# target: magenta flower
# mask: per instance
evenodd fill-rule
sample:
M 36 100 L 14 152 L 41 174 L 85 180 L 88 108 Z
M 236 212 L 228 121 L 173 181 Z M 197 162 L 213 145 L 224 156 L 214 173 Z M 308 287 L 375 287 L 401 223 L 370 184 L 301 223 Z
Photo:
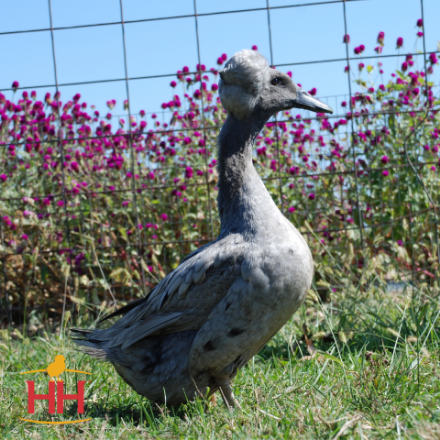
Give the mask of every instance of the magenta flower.
M 435 53 L 431 53 L 429 57 L 430 62 L 433 64 L 437 64 L 438 60 Z
M 222 57 L 219 57 L 217 60 L 217 64 L 220 65 L 222 65 L 224 61 Z
M 416 25 L 417 23 L 417 27 L 422 28 L 423 26 L 423 21 L 420 17 L 420 19 L 418 19 Z
M 421 38 L 422 36 L 423 38 L 424 33 L 420 31 L 418 33 L 417 31 L 417 36 Z
M 385 155 L 381 158 L 381 162 L 384 164 L 387 164 L 389 162 L 389 158 Z
M 403 39 L 402 37 L 398 37 L 397 40 L 396 45 L 397 47 L 395 48 L 399 48 L 403 46 Z
M 346 101 L 342 101 L 341 105 L 342 107 L 346 107 L 347 106 L 347 102 Z
M 346 44 L 350 43 L 350 38 L 349 34 L 345 34 L 343 38 L 343 43 L 347 43 Z
M 381 46 L 376 46 L 378 47 L 374 47 L 376 48 L 374 49 L 376 53 L 381 54 L 383 49 L 383 47 Z
M 213 91 L 217 91 L 218 89 L 218 85 L 214 83 L 213 83 L 211 87 L 212 92 Z
M 308 197 L 310 200 L 314 200 L 315 198 L 315 194 L 314 193 L 310 193 L 308 196 Z
M 384 32 L 379 32 L 377 39 L 377 43 L 378 43 L 382 45 L 383 45 L 385 34 Z
M 26 234 L 22 234 L 21 238 L 24 240 L 28 240 L 28 235 Z
M 292 72 L 290 71 L 288 71 L 287 74 L 291 79 L 292 77 Z
M 401 68 L 404 73 L 408 68 L 408 64 L 407 62 L 403 62 Z
M 160 218 L 164 221 L 168 220 L 168 215 L 166 213 L 162 213 L 160 216 Z
M 63 200 L 60 200 L 57 202 L 57 206 L 62 207 L 64 206 L 64 201 Z
M 12 86 L 12 87 L 14 90 L 15 91 L 19 86 L 19 82 L 17 81 L 13 81 Z
M 312 88 L 308 93 L 313 96 L 315 96 L 317 92 L 317 89 L 316 88 Z
M 192 167 L 189 166 L 185 168 L 185 177 L 188 178 L 192 178 L 193 176 L 193 171 Z
M 344 72 L 347 73 L 349 72 L 350 68 L 351 67 L 347 66 L 344 68 Z
M 252 50 L 257 51 L 258 49 L 259 48 L 255 45 L 253 45 L 252 48 Z
M 389 174 L 388 170 L 383 170 L 382 175 L 385 177 L 389 176 Z
M 176 81 L 172 80 L 174 81 L 171 81 L 170 86 L 174 88 L 175 88 L 177 84 Z
M 296 208 L 292 206 L 293 207 L 289 207 L 288 211 L 291 213 L 295 212 Z
M 362 71 L 365 66 L 364 63 L 360 62 L 362 63 L 359 63 L 358 67 L 360 72 L 361 71 Z
M 3 182 L 6 182 L 7 180 L 7 176 L 5 174 L 1 174 L 0 176 L 0 180 Z

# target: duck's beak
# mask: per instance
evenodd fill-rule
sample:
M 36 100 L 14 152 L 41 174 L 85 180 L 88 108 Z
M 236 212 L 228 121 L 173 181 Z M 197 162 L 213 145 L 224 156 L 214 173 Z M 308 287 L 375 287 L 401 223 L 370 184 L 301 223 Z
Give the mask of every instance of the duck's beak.
M 303 90 L 296 86 L 297 90 L 297 95 L 296 99 L 294 99 L 293 103 L 293 107 L 298 108 L 309 110 L 318 113 L 333 113 L 333 109 L 328 105 L 313 97 L 307 92 Z

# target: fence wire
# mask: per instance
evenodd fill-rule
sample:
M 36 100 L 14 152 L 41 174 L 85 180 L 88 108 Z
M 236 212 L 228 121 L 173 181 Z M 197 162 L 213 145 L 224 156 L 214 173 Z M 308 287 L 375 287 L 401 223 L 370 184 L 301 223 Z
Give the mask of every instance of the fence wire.
M 199 145 L 208 150 L 223 123 L 220 117 L 210 118 L 204 109 L 214 107 L 207 99 L 204 75 L 216 75 L 203 69 L 198 20 L 202 17 L 266 11 L 270 64 L 274 65 L 271 11 L 296 8 L 318 8 L 331 4 L 341 4 L 345 36 L 350 32 L 346 4 L 363 0 L 341 0 L 273 6 L 266 0 L 266 7 L 203 13 L 197 13 L 197 0 L 193 0 L 193 14 L 124 21 L 124 1 L 120 0 L 120 21 L 57 27 L 52 21 L 52 3 L 48 0 L 49 28 L 0 32 L 0 38 L 5 35 L 50 32 L 55 84 L 7 88 L 2 91 L 54 88 L 58 97 L 61 87 L 118 82 L 125 83 L 129 132 L 70 134 L 60 107 L 53 111 L 57 128 L 52 138 L 25 141 L 23 136 L 6 141 L 10 152 L 29 143 L 29 152 L 43 144 L 56 146 L 61 161 L 59 182 L 42 175 L 43 184 L 37 192 L 27 187 L 26 198 L 0 193 L 1 285 L 1 305 L 0 314 L 2 326 L 22 324 L 26 319 L 34 319 L 33 310 L 43 313 L 46 319 L 57 319 L 61 310 L 63 323 L 67 306 L 74 313 L 79 305 L 88 307 L 94 315 L 93 306 L 103 309 L 144 295 L 189 252 L 214 239 L 219 228 L 214 200 L 216 185 L 212 151 L 200 153 L 203 178 L 193 181 L 176 177 L 181 170 L 175 160 L 161 166 L 146 153 L 144 162 L 139 160 L 140 136 L 155 138 L 148 145 L 156 148 L 163 139 L 201 132 Z M 438 111 L 436 105 L 413 109 L 375 108 L 369 112 L 356 114 L 355 101 L 366 97 L 353 92 L 351 75 L 347 74 L 349 116 L 337 113 L 329 117 L 280 114 L 272 121 L 267 136 L 272 136 L 274 147 L 261 136 L 258 141 L 260 162 L 256 161 L 256 167 L 281 209 L 307 237 L 318 261 L 325 260 L 322 243 L 340 256 L 352 251 L 351 265 L 362 270 L 367 264 L 367 259 L 382 253 L 399 264 L 404 281 L 411 274 L 412 282 L 438 283 L 440 252 L 438 232 L 439 181 L 425 170 L 439 165 L 438 160 L 423 160 L 421 141 L 417 141 L 423 122 Z M 128 68 L 125 28 L 127 24 L 194 18 L 198 67 L 182 74 L 200 85 L 200 125 L 183 124 L 177 127 L 158 128 L 153 135 L 133 129 L 130 90 L 130 81 L 177 77 L 175 73 L 131 77 Z M 55 31 L 100 27 L 121 25 L 124 68 L 124 78 L 58 83 Z M 72 177 L 79 181 L 81 176 L 67 172 L 68 143 L 83 147 L 95 142 L 107 142 L 127 146 L 129 161 L 127 183 L 124 188 L 102 187 L 95 191 L 88 187 L 80 188 L 81 203 L 72 202 Z M 367 161 L 368 152 L 359 151 L 359 137 L 371 137 L 370 129 L 358 129 L 358 120 L 366 117 L 383 117 L 390 128 L 399 117 L 422 118 L 403 139 L 401 160 L 372 166 Z M 345 143 L 350 151 L 351 168 L 336 167 L 331 156 L 310 150 L 307 156 L 290 149 L 288 140 L 297 135 L 284 129 L 288 124 L 297 128 L 343 121 L 340 132 L 323 133 L 322 144 Z M 405 176 L 404 185 L 414 176 L 420 193 L 408 192 L 408 187 L 397 190 L 393 207 L 381 201 L 380 186 L 392 185 L 385 180 L 390 173 Z M 26 203 L 43 203 L 58 207 L 57 216 L 47 216 L 41 211 L 38 218 L 50 233 L 49 239 L 33 224 L 25 223 Z M 372 57 L 359 55 L 352 58 L 346 43 L 346 57 L 277 64 L 277 68 L 345 62 L 350 74 L 353 64 Z M 334 205 L 316 204 L 314 190 L 325 178 L 330 188 L 320 188 L 329 200 L 334 198 Z M 427 56 L 438 52 L 427 52 L 423 31 L 423 51 L 408 52 L 407 59 L 423 56 L 423 78 L 428 78 Z M 154 232 L 159 220 L 158 208 L 171 214 L 159 237 Z M 305 198 L 299 207 L 289 206 L 289 188 Z M 131 216 L 124 217 L 115 205 L 128 200 L 132 207 Z M 319 289 L 326 291 L 344 288 L 322 278 Z M 185 197 L 175 195 L 188 190 L 192 191 L 192 209 L 185 207 Z M 33 230 L 33 235 L 18 242 L 17 230 Z M 170 177 L 161 181 L 155 177 L 143 183 L 141 177 L 161 173 Z M 402 54 L 379 54 L 374 59 L 401 58 Z M 59 221 L 66 236 L 60 238 L 55 230 Z M 424 92 L 428 104 L 430 90 L 425 79 Z M 380 222 L 368 214 L 375 209 L 380 215 Z M 10 213 L 18 213 L 20 221 L 14 223 Z M 420 0 L 420 14 L 424 20 L 424 2 Z M 23 165 L 15 155 L 14 169 Z M 189 115 L 176 109 L 174 117 Z M 11 121 L 5 121 L 2 129 L 8 131 Z M 297 165 L 302 161 L 307 165 L 301 171 Z M 394 181 L 393 185 L 401 186 L 403 178 Z M 187 146 L 177 151 L 185 156 Z M 418 224 L 426 216 L 423 228 Z M 428 199 L 419 200 L 422 192 Z M 83 173 L 90 177 L 91 169 Z

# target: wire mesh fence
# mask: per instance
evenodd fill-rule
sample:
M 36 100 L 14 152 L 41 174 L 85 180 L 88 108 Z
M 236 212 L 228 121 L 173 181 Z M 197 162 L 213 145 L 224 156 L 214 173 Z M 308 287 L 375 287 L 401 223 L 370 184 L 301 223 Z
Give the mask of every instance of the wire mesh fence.
M 347 94 L 326 98 L 336 109 L 335 115 L 309 115 L 305 110 L 282 112 L 268 122 L 256 142 L 254 165 L 280 209 L 297 226 L 308 242 L 316 261 L 315 287 L 323 300 L 354 282 L 360 288 L 371 281 L 364 274 L 380 262 L 386 268 L 379 278 L 392 282 L 425 283 L 438 290 L 439 264 L 438 227 L 439 182 L 439 92 L 434 80 L 437 51 L 426 51 L 423 1 L 414 0 L 420 7 L 419 40 L 424 48 L 410 53 L 382 54 L 383 38 L 379 33 L 375 56 L 364 56 L 362 45 L 351 50 L 346 6 L 359 0 L 338 0 L 299 4 L 280 4 L 242 10 L 197 13 L 197 0 L 193 1 L 192 14 L 124 21 L 124 1 L 120 0 L 120 21 L 57 27 L 52 18 L 52 0 L 48 0 L 49 28 L 0 32 L 0 38 L 9 34 L 50 33 L 55 84 L 19 87 L 19 83 L 1 91 L 13 93 L 11 100 L 0 94 L 1 125 L 0 140 L 0 261 L 1 317 L 3 326 L 61 319 L 85 306 L 92 314 L 146 294 L 190 252 L 216 238 L 220 227 L 216 207 L 216 138 L 226 116 L 217 94 L 217 74 L 227 57 L 220 57 L 215 67 L 207 70 L 200 52 L 199 18 L 266 13 L 270 64 L 275 65 L 271 13 L 300 8 L 318 11 L 326 5 L 339 6 L 343 27 L 339 31 L 345 43 L 345 57 L 276 64 L 277 68 L 335 64 L 342 67 L 340 75 L 347 75 Z M 129 24 L 163 22 L 186 18 L 194 21 L 197 50 L 197 69 L 186 68 L 167 74 L 130 77 L 125 27 Z M 56 31 L 120 25 L 125 77 L 62 83 L 58 81 Z M 79 94 L 62 104 L 61 89 L 117 81 L 125 84 L 125 115 L 103 117 L 88 107 Z M 131 87 L 134 81 L 172 78 L 173 96 L 157 113 L 133 112 Z M 386 84 L 374 85 L 352 72 L 379 72 L 382 80 L 382 63 L 390 58 L 402 63 Z M 35 89 L 54 89 L 39 102 Z M 147 130 L 147 116 L 154 127 Z M 182 94 L 175 92 L 180 83 Z

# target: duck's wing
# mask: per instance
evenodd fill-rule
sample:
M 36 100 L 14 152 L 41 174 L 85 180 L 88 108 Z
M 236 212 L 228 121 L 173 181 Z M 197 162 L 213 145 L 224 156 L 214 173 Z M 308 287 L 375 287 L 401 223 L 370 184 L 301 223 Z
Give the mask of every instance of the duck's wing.
M 109 316 L 125 315 L 112 326 L 104 330 L 96 330 L 91 333 L 82 333 L 85 340 L 94 343 L 107 343 L 112 346 L 120 346 L 123 351 L 144 337 L 154 334 L 171 333 L 193 329 L 199 329 L 203 324 L 211 312 L 227 293 L 235 280 L 240 277 L 243 258 L 246 252 L 246 244 L 238 233 L 215 241 L 197 250 L 184 259 L 181 264 L 155 287 L 147 297 L 131 303 Z

